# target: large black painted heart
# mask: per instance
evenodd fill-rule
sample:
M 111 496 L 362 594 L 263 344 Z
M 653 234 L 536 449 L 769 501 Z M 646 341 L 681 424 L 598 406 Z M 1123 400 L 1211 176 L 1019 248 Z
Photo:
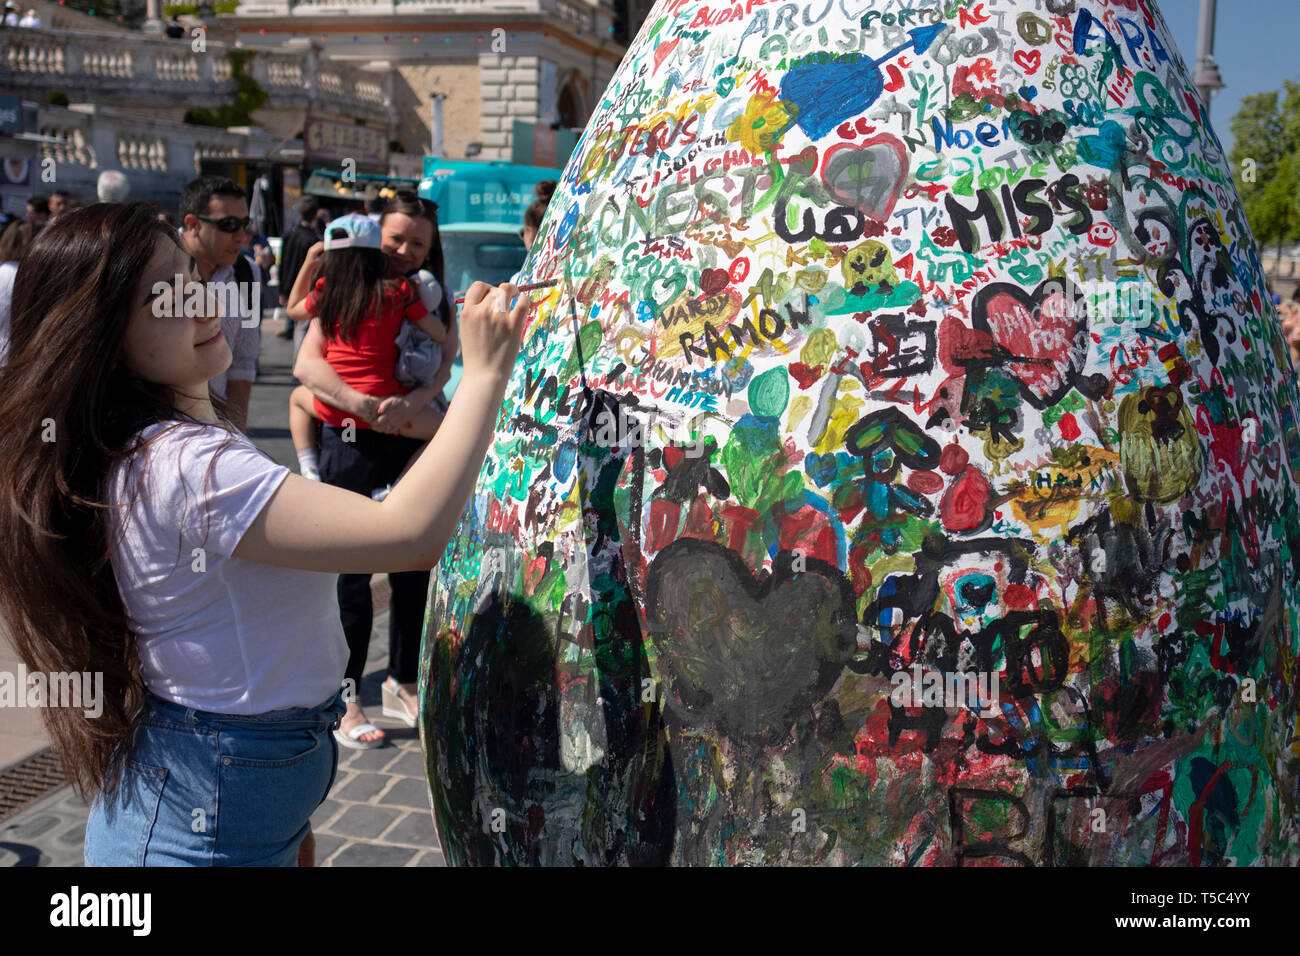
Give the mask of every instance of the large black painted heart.
M 745 746 L 779 744 L 797 717 L 829 691 L 857 648 L 853 592 L 841 570 L 808 557 L 803 572 L 793 572 L 790 553 L 780 554 L 772 575 L 758 582 L 737 554 L 714 542 L 684 538 L 661 550 L 647 572 L 645 610 L 649 634 L 657 650 L 661 675 L 667 684 L 663 698 L 670 717 L 685 728 L 721 734 Z

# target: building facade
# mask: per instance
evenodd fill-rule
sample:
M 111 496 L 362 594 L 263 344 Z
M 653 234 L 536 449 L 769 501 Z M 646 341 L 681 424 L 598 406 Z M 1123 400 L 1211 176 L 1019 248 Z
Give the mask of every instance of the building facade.
M 394 118 L 389 138 L 400 152 L 418 156 L 433 151 L 440 132 L 440 154 L 447 158 L 526 159 L 544 166 L 555 129 L 582 127 L 626 50 L 614 37 L 614 6 L 587 0 L 246 0 L 234 13 L 220 18 L 216 34 L 247 49 L 310 46 L 332 60 L 374 72 L 390 72 Z M 271 133 L 291 136 L 304 118 L 293 111 L 265 110 L 254 116 Z M 440 97 L 441 131 L 436 130 L 434 96 Z M 515 142 L 520 135 L 534 137 L 536 144 Z

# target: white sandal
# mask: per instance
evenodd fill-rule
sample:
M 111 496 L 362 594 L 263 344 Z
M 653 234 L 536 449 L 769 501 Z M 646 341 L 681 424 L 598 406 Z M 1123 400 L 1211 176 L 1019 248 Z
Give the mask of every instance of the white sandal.
M 382 715 L 403 722 L 406 726 L 414 728 L 417 724 L 418 718 L 418 713 L 413 714 L 399 693 L 399 684 L 389 676 L 382 685 Z
M 376 749 L 383 746 L 386 741 L 386 734 L 375 740 L 363 741 L 359 739 L 363 735 L 376 732 L 384 734 L 383 730 L 367 722 L 355 726 L 345 734 L 339 729 L 335 729 L 333 733 L 336 740 L 341 746 L 351 749 L 365 750 Z

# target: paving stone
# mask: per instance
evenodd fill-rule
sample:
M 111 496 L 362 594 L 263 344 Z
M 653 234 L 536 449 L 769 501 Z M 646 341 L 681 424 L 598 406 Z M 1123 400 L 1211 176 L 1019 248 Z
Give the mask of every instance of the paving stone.
M 385 732 L 391 747 L 404 751 L 412 750 L 419 751 L 419 732 L 417 728 L 409 727 L 397 719 L 379 717 L 374 720 Z
M 90 809 L 88 805 L 69 788 L 68 795 L 57 803 L 56 808 L 59 812 L 64 813 L 80 814 L 88 817 Z
M 423 779 L 400 778 L 392 787 L 379 801 L 380 805 L 391 806 L 402 806 L 423 811 L 429 812 L 429 797 L 427 785 Z
M 343 848 L 329 865 L 335 867 L 403 867 L 419 852 L 411 849 L 376 844 L 354 843 Z
M 396 775 L 416 778 L 421 780 L 425 779 L 425 764 L 423 754 L 417 749 L 413 747 L 388 766 L 385 771 Z
M 414 846 L 426 849 L 435 849 L 439 846 L 431 814 L 428 810 L 412 812 L 390 829 L 384 832 L 382 838 L 384 842 Z
M 331 832 L 355 839 L 375 839 L 400 816 L 400 811 L 388 808 L 362 804 L 355 804 L 348 807 L 341 816 L 330 825 Z
M 371 750 L 350 750 L 340 747 L 340 770 L 345 769 L 352 772 L 377 771 L 382 769 L 392 762 L 399 752 L 394 746 L 391 745 Z
M 336 795 L 356 774 L 352 771 L 344 767 L 340 758 L 340 763 L 333 782 L 327 796 L 332 797 Z
M 447 867 L 445 859 L 440 851 L 428 851 L 420 855 L 414 865 L 422 867 Z
M 331 821 L 344 809 L 345 805 L 331 798 L 323 802 L 313 813 L 310 819 L 313 830 L 326 830 L 330 828 Z
M 83 850 L 64 847 L 51 846 L 42 849 L 41 857 L 37 865 L 43 867 L 54 867 L 63 868 L 84 866 L 84 855 Z
M 344 846 L 346 842 L 344 838 L 328 834 L 316 833 L 316 854 L 315 858 L 317 867 L 323 865 L 340 847 Z
M 19 814 L 9 820 L 0 832 L 0 838 L 6 842 L 32 840 L 39 837 L 55 828 L 60 823 L 61 818 L 58 814 L 49 812 L 42 812 L 27 816 Z
M 85 828 L 85 822 L 79 821 L 74 823 L 55 837 L 56 841 L 64 846 L 80 848 L 84 846 Z
M 366 803 L 379 794 L 390 782 L 392 778 L 388 775 L 372 772 L 356 773 L 351 780 L 342 788 L 337 787 L 331 791 L 331 798 L 339 800 Z
M 41 855 L 40 850 L 36 847 L 26 844 L 9 843 L 0 845 L 0 867 L 11 867 L 36 866 Z

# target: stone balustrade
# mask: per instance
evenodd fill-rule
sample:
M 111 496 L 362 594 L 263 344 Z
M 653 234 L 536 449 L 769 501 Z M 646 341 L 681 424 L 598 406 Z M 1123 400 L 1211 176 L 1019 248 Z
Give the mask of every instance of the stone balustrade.
M 35 146 L 36 168 L 44 170 L 53 160 L 54 182 L 82 196 L 93 195 L 95 182 L 102 169 L 121 169 L 128 175 L 133 196 L 173 207 L 183 186 L 197 175 L 204 158 L 265 154 L 276 145 L 274 138 L 258 129 L 230 130 L 164 122 L 121 113 L 110 107 L 76 104 L 68 108 L 39 107 L 36 132 L 48 138 Z
M 20 31 L 3 30 L 3 57 L 0 61 L 5 71 L 19 73 L 64 75 L 66 70 L 64 46 L 44 31 L 30 30 Z
M 508 16 L 551 14 L 582 30 L 605 33 L 612 22 L 610 11 L 591 0 L 243 0 L 238 8 L 226 18 L 235 20 L 260 17 L 314 17 L 363 13 L 367 16 L 380 15 L 407 15 L 412 13 L 445 14 L 460 17 L 498 18 Z
M 0 86 L 41 102 L 49 91 L 60 90 L 73 101 L 86 100 L 111 106 L 212 107 L 237 91 L 226 43 L 208 42 L 203 50 L 195 51 L 189 41 L 153 37 L 140 34 L 119 35 L 61 30 L 23 29 L 0 31 Z M 373 119 L 378 113 L 394 121 L 390 80 L 375 73 L 326 60 L 318 50 L 309 46 L 294 50 L 255 50 L 249 66 L 250 74 L 269 95 L 268 108 L 287 109 L 316 107 L 360 119 Z

